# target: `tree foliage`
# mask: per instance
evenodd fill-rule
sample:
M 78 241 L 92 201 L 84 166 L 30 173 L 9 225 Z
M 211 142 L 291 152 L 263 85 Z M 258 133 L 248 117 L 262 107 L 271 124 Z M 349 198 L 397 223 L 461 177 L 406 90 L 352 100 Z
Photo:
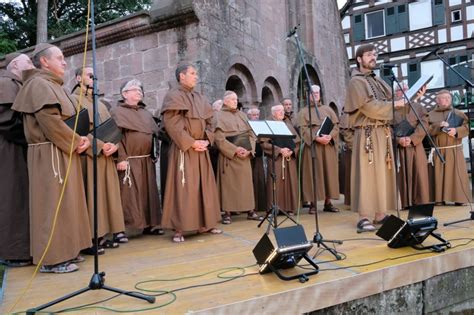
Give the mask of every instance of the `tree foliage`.
M 36 40 L 37 5 L 36 0 L 18 0 L 8 2 L 4 1 L 0 1 L 0 54 L 5 54 L 20 49 L 35 45 Z M 86 25 L 87 8 L 88 4 L 88 0 L 48 0 L 48 38 L 53 39 L 77 31 L 85 29 Z M 149 9 L 152 0 L 95 0 L 95 23 L 100 24 L 145 9 Z

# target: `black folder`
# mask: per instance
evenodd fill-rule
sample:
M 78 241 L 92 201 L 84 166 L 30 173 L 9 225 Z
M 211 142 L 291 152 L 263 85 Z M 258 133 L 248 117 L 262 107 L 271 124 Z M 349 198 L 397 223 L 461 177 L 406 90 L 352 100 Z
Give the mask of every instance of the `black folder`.
M 247 132 L 233 136 L 230 136 L 226 137 L 226 140 L 239 147 L 241 147 L 249 151 L 252 151 L 252 149 L 250 141 L 248 132 Z
M 441 130 L 444 132 L 448 132 L 448 129 L 451 128 L 455 128 L 459 127 L 463 124 L 464 120 L 464 118 L 458 115 L 453 111 L 451 111 L 448 115 L 446 122 L 449 124 L 449 127 L 446 128 L 446 127 Z
M 396 137 L 406 137 L 411 135 L 414 133 L 415 129 L 406 119 L 404 119 L 397 125 L 395 129 L 395 133 Z
M 79 113 L 74 115 L 70 117 L 63 121 L 73 130 L 74 130 L 75 121 L 76 119 L 76 115 L 78 115 L 78 122 L 76 130 L 76 133 L 80 135 L 81 136 L 86 136 L 89 132 L 89 123 L 90 125 L 89 117 L 87 109 L 84 108 L 79 111 Z
M 121 129 L 120 129 L 112 118 L 109 118 L 104 122 L 99 125 L 96 129 L 96 138 L 104 142 L 108 142 L 116 144 L 120 142 L 122 138 L 122 133 Z
M 330 118 L 326 116 L 322 123 L 320 128 L 316 133 L 317 136 L 325 135 L 329 135 L 332 130 L 334 126 L 334 124 Z

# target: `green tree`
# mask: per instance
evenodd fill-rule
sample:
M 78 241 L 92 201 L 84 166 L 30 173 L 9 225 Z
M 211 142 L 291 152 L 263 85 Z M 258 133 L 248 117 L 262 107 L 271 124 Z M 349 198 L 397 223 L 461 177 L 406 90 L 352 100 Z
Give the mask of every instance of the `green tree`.
M 15 50 L 25 48 L 36 44 L 37 0 L 18 0 L 20 1 L 0 2 L 0 45 L 0 53 L 5 54 Z M 54 39 L 73 32 L 85 29 L 88 0 L 48 0 L 48 39 Z M 95 21 L 96 25 L 102 23 L 140 11 L 149 9 L 152 0 L 95 0 Z

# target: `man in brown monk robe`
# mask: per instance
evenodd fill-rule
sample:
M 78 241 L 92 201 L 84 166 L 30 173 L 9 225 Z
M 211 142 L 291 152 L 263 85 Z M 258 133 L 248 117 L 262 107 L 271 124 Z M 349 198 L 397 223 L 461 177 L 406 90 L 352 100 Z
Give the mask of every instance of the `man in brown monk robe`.
M 357 233 L 376 230 L 373 224 L 380 224 L 384 222 L 387 210 L 395 210 L 397 194 L 395 184 L 395 168 L 391 137 L 391 128 L 389 123 L 393 118 L 390 87 L 380 78 L 375 75 L 373 71 L 376 67 L 377 52 L 373 44 L 363 44 L 356 50 L 356 57 L 358 68 L 354 70 L 347 91 L 344 111 L 349 115 L 349 127 L 354 129 L 351 177 L 351 210 L 359 212 L 359 220 L 357 224 Z M 399 100 L 394 102 L 396 108 L 405 106 L 405 100 Z M 373 219 L 373 223 L 368 220 Z
M 337 116 L 329 106 L 323 105 L 320 101 L 320 87 L 316 85 L 312 85 L 311 102 L 311 119 L 313 128 L 310 130 L 310 124 L 309 113 L 307 107 L 301 109 L 298 114 L 297 123 L 299 127 L 304 144 L 302 156 L 302 178 L 303 202 L 310 204 L 309 214 L 314 214 L 316 201 L 313 196 L 313 182 L 311 146 L 316 144 L 316 176 L 317 200 L 324 200 L 324 206 L 323 211 L 330 212 L 340 212 L 337 208 L 332 205 L 331 199 L 339 199 L 338 164 L 336 141 L 339 133 L 338 120 Z M 322 134 L 318 136 L 317 132 L 327 116 L 333 122 L 334 126 L 331 132 L 327 135 Z M 315 108 L 317 104 L 320 117 L 318 117 Z M 312 129 L 313 135 L 309 134 Z
M 120 196 L 120 190 L 118 176 L 113 155 L 119 147 L 115 144 L 97 139 L 97 182 L 95 183 L 97 188 L 97 200 L 98 228 L 99 246 L 106 248 L 115 248 L 119 247 L 119 243 L 103 238 L 107 233 L 119 233 L 125 231 L 123 212 Z M 90 124 L 89 129 L 92 134 L 93 126 L 93 79 L 94 75 L 92 67 L 76 68 L 76 86 L 73 91 L 72 98 L 79 104 L 88 111 Z M 86 185 L 86 192 L 91 228 L 93 225 L 93 191 L 94 187 L 93 174 L 93 156 L 90 154 L 83 157 L 83 168 L 84 178 Z M 96 105 L 98 114 L 98 125 L 110 119 L 110 115 L 106 107 L 99 99 Z M 94 249 L 90 249 L 86 253 L 93 253 Z
M 272 158 L 272 152 L 274 152 L 276 181 L 275 190 L 276 204 L 277 208 L 283 210 L 292 216 L 298 208 L 298 188 L 297 165 L 297 158 L 299 150 L 300 139 L 295 130 L 291 121 L 285 112 L 283 105 L 278 104 L 271 108 L 272 120 L 279 121 L 284 121 L 289 130 L 297 137 L 293 139 L 277 139 L 273 140 L 274 149 L 269 141 L 264 141 L 262 144 L 265 154 L 269 157 L 268 169 L 271 174 L 272 170 L 273 161 L 269 160 Z M 273 200 L 273 184 L 271 176 L 268 176 L 267 183 L 268 208 L 271 208 Z
M 339 124 L 340 134 L 340 143 L 341 151 L 339 164 L 340 172 L 339 176 L 340 184 L 340 191 L 344 196 L 344 205 L 350 205 L 351 197 L 350 190 L 351 180 L 350 182 L 351 174 L 351 169 L 352 147 L 352 142 L 354 131 L 353 129 L 349 127 L 349 115 L 343 112 L 341 115 Z
M 89 139 L 76 133 L 63 121 L 77 114 L 73 102 L 62 86 L 66 64 L 62 52 L 58 47 L 48 44 L 38 44 L 35 49 L 32 60 L 37 69 L 28 70 L 23 73 L 24 84 L 14 102 L 13 109 L 23 113 L 25 134 L 28 145 L 28 165 L 30 200 L 30 226 L 31 252 L 34 264 L 42 264 L 40 272 L 64 273 L 78 270 L 78 266 L 70 261 L 75 260 L 80 250 L 91 246 L 91 234 L 84 188 L 80 158 L 79 154 L 86 151 L 90 146 Z M 40 261 L 53 228 L 55 213 L 58 213 L 54 233 L 44 259 Z M 67 182 L 65 177 L 69 160 L 71 160 Z M 60 197 L 63 189 L 65 193 Z
M 422 142 L 426 134 L 421 125 L 422 123 L 428 131 L 428 114 L 425 108 L 416 102 L 411 102 L 422 122 L 418 121 L 416 115 L 409 106 L 398 109 L 395 113 L 394 121 L 400 165 L 398 172 L 398 183 L 400 192 L 402 208 L 407 208 L 412 205 L 421 204 L 425 204 L 429 202 L 429 186 L 427 160 L 425 151 Z M 401 90 L 397 88 L 396 95 L 397 99 L 401 99 L 404 96 Z M 405 85 L 402 86 L 407 89 Z
M 154 141 L 159 129 L 152 115 L 146 108 L 146 106 L 142 101 L 144 95 L 142 83 L 138 80 L 132 79 L 124 84 L 120 90 L 123 100 L 119 101 L 116 107 L 111 111 L 111 115 L 122 132 L 122 138 L 119 144 L 117 169 L 119 173 L 122 205 L 124 213 L 125 227 L 143 230 L 142 234 L 161 235 L 165 232 L 160 228 L 161 220 L 161 209 L 156 177 L 156 172 L 154 156 Z M 126 237 L 123 232 L 113 237 L 117 241 L 126 242 Z
M 450 92 L 446 90 L 440 90 L 436 96 L 437 105 L 429 114 L 429 132 L 434 137 L 434 141 L 440 150 L 440 153 L 444 156 L 446 163 L 442 164 L 438 157 L 432 149 L 430 156 L 430 162 L 434 164 L 434 174 L 435 202 L 439 205 L 446 202 L 453 202 L 459 206 L 471 200 L 470 196 L 471 192 L 469 185 L 468 176 L 462 148 L 462 138 L 467 137 L 469 133 L 469 119 L 463 112 L 452 107 L 452 98 Z M 457 115 L 462 123 L 458 126 L 450 126 L 447 118 L 451 115 Z
M 244 212 L 248 211 L 247 219 L 252 220 L 258 220 L 259 216 L 254 211 L 255 206 L 252 179 L 251 158 L 254 153 L 255 143 L 255 139 L 245 114 L 237 109 L 238 98 L 235 92 L 230 91 L 226 91 L 223 98 L 224 105 L 220 111 L 216 113 L 215 142 L 219 152 L 217 181 L 218 191 L 221 207 L 224 212 L 222 224 L 231 224 L 231 212 Z
M 208 232 L 216 235 L 223 232 L 215 227 L 220 218 L 220 208 L 217 190 L 208 150 L 209 145 L 213 142 L 214 138 L 212 127 L 213 110 L 207 100 L 201 94 L 194 90 L 198 79 L 196 68 L 190 64 L 182 64 L 176 68 L 176 78 L 179 84 L 167 93 L 163 102 L 162 113 L 165 129 L 171 140 L 168 156 L 168 166 L 167 179 L 163 204 L 163 212 L 162 225 L 167 228 L 176 229 L 173 238 L 174 242 L 184 242 L 183 231 L 189 231 Z
M 253 159 L 251 159 L 252 171 L 252 177 L 254 193 L 255 207 L 255 211 L 266 211 L 270 209 L 268 209 L 266 192 L 266 173 L 265 169 L 266 161 L 266 157 L 264 156 L 262 148 L 259 142 L 256 142 L 255 149 L 255 155 Z M 260 116 L 260 111 L 257 107 L 252 107 L 247 110 L 247 116 L 249 120 L 259 120 Z
M 281 100 L 281 104 L 284 108 L 284 112 L 285 118 L 289 120 L 289 121 L 293 121 L 295 118 L 296 117 L 293 110 L 293 104 L 291 99 L 289 98 L 285 98 Z M 273 117 L 273 114 L 272 115 Z
M 10 267 L 23 266 L 31 264 L 29 229 L 28 186 L 28 174 L 26 156 L 27 145 L 24 135 L 21 114 L 13 111 L 11 107 L 22 84 L 22 71 L 34 68 L 28 56 L 24 54 L 12 53 L 5 57 L 6 70 L 0 70 L 0 161 L 0 175 L 0 188 L 1 192 L 0 197 L 0 262 Z

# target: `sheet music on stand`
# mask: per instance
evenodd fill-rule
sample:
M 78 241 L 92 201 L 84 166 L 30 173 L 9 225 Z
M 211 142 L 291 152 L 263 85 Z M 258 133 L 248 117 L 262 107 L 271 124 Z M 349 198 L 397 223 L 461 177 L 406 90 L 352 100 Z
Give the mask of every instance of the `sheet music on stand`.
M 417 80 L 409 90 L 405 93 L 407 97 L 410 102 L 413 101 L 416 97 L 418 92 L 433 79 L 433 75 L 423 75 Z
M 257 137 L 266 137 L 270 138 L 283 137 L 289 137 L 294 138 L 296 137 L 287 126 L 283 121 L 261 120 L 257 121 L 249 121 L 250 127 L 251 125 L 252 130 Z

